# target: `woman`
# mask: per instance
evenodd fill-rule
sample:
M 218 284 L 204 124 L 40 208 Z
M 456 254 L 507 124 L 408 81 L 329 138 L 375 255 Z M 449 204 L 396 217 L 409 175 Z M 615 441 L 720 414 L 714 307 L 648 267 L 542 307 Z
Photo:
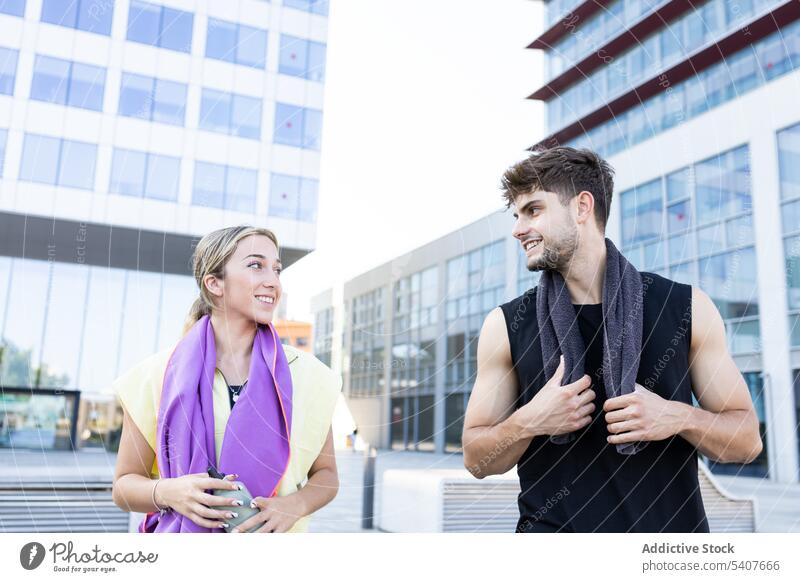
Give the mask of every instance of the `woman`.
M 114 389 L 124 409 L 123 429 L 118 453 L 113 490 L 114 503 L 126 510 L 147 513 L 139 532 L 223 532 L 240 502 L 205 492 L 214 489 L 236 489 L 233 478 L 245 483 L 259 512 L 232 530 L 237 533 L 259 528 L 257 532 L 307 531 L 309 515 L 331 501 L 339 490 L 330 423 L 342 380 L 312 355 L 281 344 L 271 320 L 281 296 L 279 248 L 275 235 L 266 229 L 240 225 L 211 232 L 198 243 L 193 259 L 193 271 L 201 293 L 192 308 L 182 338 L 175 346 L 147 358 L 114 382 Z M 208 477 L 209 464 L 225 475 L 225 480 Z

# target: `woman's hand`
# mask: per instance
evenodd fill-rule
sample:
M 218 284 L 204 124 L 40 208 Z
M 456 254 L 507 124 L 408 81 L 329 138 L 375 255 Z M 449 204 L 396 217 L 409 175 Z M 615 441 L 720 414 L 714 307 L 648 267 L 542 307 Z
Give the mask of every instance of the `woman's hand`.
M 297 493 L 284 496 L 267 498 L 263 497 L 254 497 L 250 507 L 260 509 L 260 512 L 242 523 L 232 530 L 233 533 L 247 532 L 258 525 L 263 524 L 260 528 L 253 533 L 285 533 L 302 517 L 306 515 L 305 505 L 302 499 Z
M 221 506 L 240 506 L 242 501 L 209 494 L 205 490 L 216 489 L 225 489 L 236 490 L 238 486 L 230 481 L 236 478 L 236 474 L 226 475 L 224 479 L 217 479 L 209 477 L 207 473 L 197 473 L 174 478 L 163 479 L 158 485 L 155 496 L 159 506 L 168 506 L 179 513 L 185 516 L 198 525 L 208 528 L 222 528 L 228 525 L 223 521 L 234 517 L 229 509 L 212 509 Z

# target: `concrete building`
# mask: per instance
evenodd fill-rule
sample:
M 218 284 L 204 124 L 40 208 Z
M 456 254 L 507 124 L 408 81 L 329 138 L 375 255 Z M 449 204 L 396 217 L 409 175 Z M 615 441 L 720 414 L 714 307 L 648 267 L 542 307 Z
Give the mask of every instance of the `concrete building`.
M 289 266 L 315 246 L 328 3 L 316 0 L 238 0 L 203 2 L 190 0 L 116 1 L 7 0 L 0 2 L 0 329 L 3 359 L 0 381 L 4 387 L 78 389 L 86 395 L 110 392 L 110 381 L 137 361 L 176 342 L 197 289 L 188 266 L 194 243 L 205 233 L 224 226 L 246 223 L 273 228 L 281 244 L 283 265 Z M 42 425 L 33 412 L 24 426 Z
M 529 47 L 545 51 L 544 83 L 529 96 L 546 102 L 547 134 L 531 145 L 565 144 L 597 150 L 616 169 L 616 185 L 607 235 L 638 268 L 700 287 L 711 296 L 724 318 L 729 348 L 749 387 L 761 424 L 766 447 L 759 459 L 747 466 L 711 464 L 714 472 L 765 476 L 780 482 L 798 482 L 800 395 L 800 113 L 797 102 L 800 78 L 800 3 L 792 0 L 555 0 L 545 3 L 545 29 Z M 343 365 L 349 402 L 360 425 L 379 446 L 444 451 L 459 446 L 464 405 L 474 379 L 476 338 L 483 319 L 491 308 L 521 293 L 539 277 L 526 271 L 511 235 L 512 217 L 498 212 L 346 283 L 343 302 L 334 306 L 344 311 Z

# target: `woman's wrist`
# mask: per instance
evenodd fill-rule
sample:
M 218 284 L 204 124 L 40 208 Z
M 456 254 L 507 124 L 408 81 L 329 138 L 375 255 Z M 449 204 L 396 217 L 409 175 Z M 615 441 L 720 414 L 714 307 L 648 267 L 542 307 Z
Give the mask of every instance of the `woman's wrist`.
M 169 487 L 169 482 L 172 480 L 168 478 L 158 478 L 154 484 L 152 494 L 152 499 L 157 509 L 162 510 L 170 509 L 171 505 L 168 500 L 168 496 L 165 496 Z

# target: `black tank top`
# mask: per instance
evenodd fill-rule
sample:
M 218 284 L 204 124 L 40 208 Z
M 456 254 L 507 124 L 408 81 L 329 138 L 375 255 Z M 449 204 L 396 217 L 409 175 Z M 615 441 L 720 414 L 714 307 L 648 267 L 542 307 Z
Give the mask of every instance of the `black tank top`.
M 553 444 L 547 436 L 535 437 L 520 459 L 517 467 L 520 483 L 518 532 L 566 531 L 571 532 L 709 532 L 698 480 L 697 450 L 679 435 L 660 441 L 652 441 L 636 455 L 622 455 L 607 440 L 608 433 L 603 406 L 606 398 L 601 368 L 603 339 L 601 305 L 575 305 L 578 324 L 586 346 L 585 373 L 590 375 L 596 396 L 592 422 L 577 433 L 577 439 L 567 445 Z M 636 381 L 664 398 L 693 405 L 688 360 L 691 335 L 691 287 L 648 272 L 641 272 L 644 291 L 642 354 Z M 516 406 L 527 404 L 547 381 L 544 372 L 536 315 L 536 287 L 521 296 L 500 306 L 505 317 L 513 362 L 520 388 Z

